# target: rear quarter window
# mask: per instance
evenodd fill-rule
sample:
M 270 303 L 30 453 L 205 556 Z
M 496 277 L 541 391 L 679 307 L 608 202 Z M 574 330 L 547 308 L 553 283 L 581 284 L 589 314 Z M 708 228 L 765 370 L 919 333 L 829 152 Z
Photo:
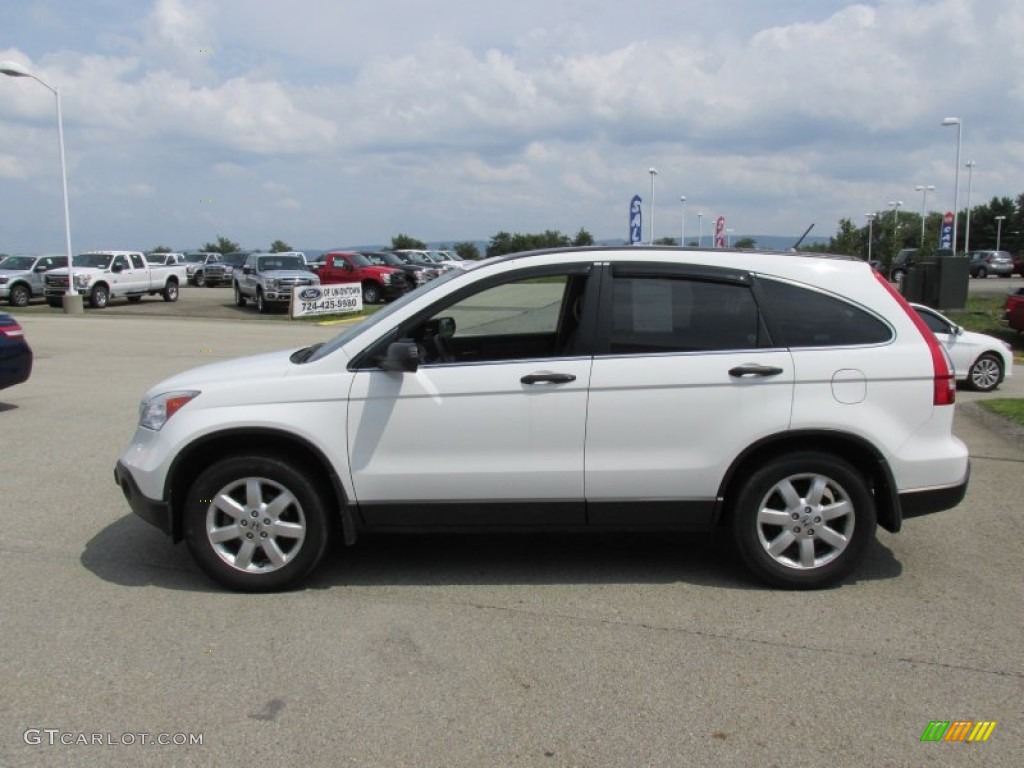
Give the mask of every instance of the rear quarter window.
M 841 298 L 812 289 L 768 279 L 760 279 L 758 289 L 766 308 L 766 312 L 773 338 L 790 348 L 809 347 L 858 346 L 888 343 L 894 336 L 890 326 L 871 313 Z

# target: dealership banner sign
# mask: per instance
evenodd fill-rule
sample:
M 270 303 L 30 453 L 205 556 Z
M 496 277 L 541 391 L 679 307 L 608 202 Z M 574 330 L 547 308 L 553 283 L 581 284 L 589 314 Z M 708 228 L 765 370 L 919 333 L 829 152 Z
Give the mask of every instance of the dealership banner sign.
M 940 246 L 943 249 L 952 249 L 953 216 L 953 212 L 946 212 L 943 218 L 941 231 Z
M 629 230 L 630 234 L 629 241 L 631 245 L 636 245 L 640 244 L 642 237 L 642 203 L 640 195 L 634 195 L 630 203 L 629 218 Z
M 293 288 L 291 303 L 291 318 L 308 316 L 357 312 L 363 310 L 362 287 L 360 283 L 348 283 L 316 286 L 303 286 Z
M 726 220 L 724 216 L 720 215 L 716 220 L 715 233 L 715 248 L 726 248 L 726 243 L 725 233 L 726 227 Z

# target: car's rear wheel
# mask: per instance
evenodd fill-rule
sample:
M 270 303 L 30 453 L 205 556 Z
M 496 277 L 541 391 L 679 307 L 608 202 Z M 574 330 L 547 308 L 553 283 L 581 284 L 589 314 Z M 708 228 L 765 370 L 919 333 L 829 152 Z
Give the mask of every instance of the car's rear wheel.
M 978 358 L 971 367 L 968 373 L 968 380 L 972 388 L 978 391 L 987 392 L 994 390 L 1003 379 L 1003 365 L 996 355 L 989 353 L 985 353 Z
M 987 270 L 983 267 L 979 267 L 976 273 L 976 277 L 981 278 L 987 278 Z
M 873 499 L 861 474 L 845 461 L 827 454 L 793 453 L 770 461 L 752 474 L 738 494 L 733 512 L 734 536 L 741 555 L 752 572 L 767 583 L 780 588 L 811 589 L 829 586 L 848 576 L 860 561 L 875 533 L 876 511 Z
M 315 568 L 326 550 L 329 528 L 325 505 L 315 478 L 275 455 L 236 455 L 212 465 L 197 478 L 190 491 L 184 511 L 184 533 L 189 548 L 202 570 L 214 580 L 233 589 L 251 592 L 273 591 L 295 586 Z

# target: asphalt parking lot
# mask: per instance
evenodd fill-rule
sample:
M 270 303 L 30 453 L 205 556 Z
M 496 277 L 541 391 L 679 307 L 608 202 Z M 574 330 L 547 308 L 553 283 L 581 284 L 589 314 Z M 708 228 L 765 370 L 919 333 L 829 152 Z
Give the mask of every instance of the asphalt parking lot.
M 0 668 L 4 686 L 0 766 L 250 765 L 254 762 L 317 766 L 822 766 L 1019 766 L 1024 734 L 1024 646 L 1021 642 L 1024 446 L 977 422 L 966 405 L 978 395 L 961 396 L 955 431 L 971 448 L 973 475 L 966 500 L 955 510 L 907 522 L 898 536 L 881 531 L 857 577 L 837 589 L 807 593 L 771 592 L 748 578 L 727 542 L 680 536 L 567 536 L 366 538 L 354 549 L 334 552 L 306 589 L 287 594 L 246 596 L 222 592 L 200 574 L 186 551 L 131 514 L 112 479 L 113 463 L 133 432 L 141 392 L 162 377 L 205 362 L 324 340 L 336 329 L 264 318 L 230 305 L 230 289 L 188 289 L 176 305 L 152 299 L 71 318 L 45 307 L 18 313 L 37 356 L 31 381 L 0 393 L 0 574 L 4 605 Z M 997 721 L 987 743 L 920 743 L 922 732 L 932 720 Z M 995 395 L 1024 396 L 1024 365 Z M 201 737 L 202 745 L 152 744 L 163 733 L 173 742 Z

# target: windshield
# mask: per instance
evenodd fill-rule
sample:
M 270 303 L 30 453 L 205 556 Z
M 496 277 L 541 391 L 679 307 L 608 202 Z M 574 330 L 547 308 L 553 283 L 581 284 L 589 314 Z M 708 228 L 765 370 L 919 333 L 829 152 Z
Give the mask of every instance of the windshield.
M 363 253 L 373 264 L 380 266 L 389 266 L 401 268 L 405 263 L 399 257 L 392 253 L 380 252 Z
M 166 264 L 169 257 L 165 254 L 152 254 L 147 257 L 147 261 L 151 264 L 157 265 L 158 264 Z
M 188 254 L 184 256 L 184 260 L 190 263 L 206 263 L 208 259 L 210 264 L 219 260 L 217 256 L 210 256 L 209 260 L 206 254 Z
M 28 270 L 32 268 L 35 258 L 33 257 L 8 256 L 0 260 L 0 269 L 17 270 Z
M 259 271 L 283 270 L 305 270 L 305 264 L 301 257 L 295 256 L 269 256 L 258 259 L 258 267 Z
M 103 269 L 109 268 L 112 258 L 111 254 L 91 253 L 77 255 L 73 257 L 73 266 L 78 267 L 85 267 Z
M 233 266 L 242 266 L 249 255 L 245 253 L 231 253 L 223 256 L 220 260 L 224 263 Z
M 306 362 L 313 362 L 330 354 L 364 331 L 386 319 L 397 310 L 401 309 L 412 297 L 418 300 L 425 291 L 434 290 L 449 281 L 465 274 L 466 270 L 450 270 L 444 275 L 404 295 L 369 317 L 350 326 L 340 334 L 318 348 L 309 358 Z
M 396 253 L 395 255 L 403 261 L 404 263 L 425 266 L 433 266 L 433 262 L 424 255 L 420 253 Z

